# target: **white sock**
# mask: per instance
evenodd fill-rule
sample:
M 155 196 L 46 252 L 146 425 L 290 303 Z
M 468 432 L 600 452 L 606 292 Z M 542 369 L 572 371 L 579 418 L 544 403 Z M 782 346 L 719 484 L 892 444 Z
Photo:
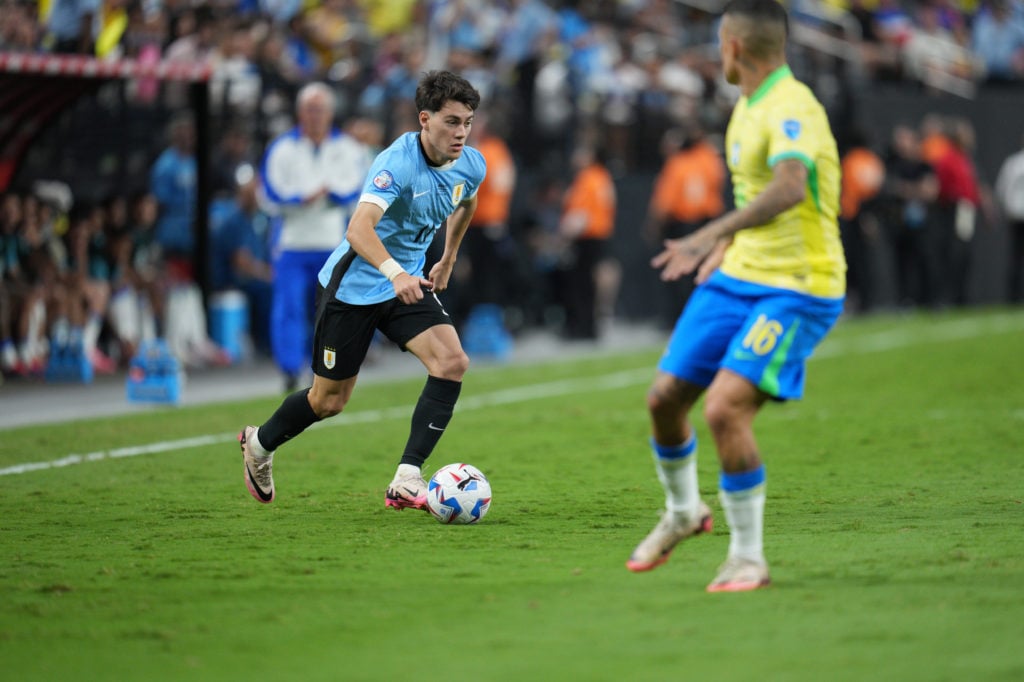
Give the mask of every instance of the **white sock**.
M 696 437 L 694 433 L 686 443 L 676 446 L 663 446 L 652 441 L 656 471 L 666 495 L 666 509 L 675 515 L 679 521 L 693 522 L 697 517 L 700 498 L 697 475 L 696 458 Z
M 250 443 L 253 448 L 254 452 L 257 456 L 265 457 L 274 453 L 267 450 L 260 441 L 258 436 L 259 430 L 257 429 L 252 436 Z
M 44 331 L 46 319 L 46 310 L 43 301 L 36 301 L 32 306 L 29 312 L 27 337 L 28 351 L 33 358 L 40 356 L 40 345 Z
M 421 476 L 421 468 L 411 464 L 399 464 L 396 471 L 395 479 L 400 479 L 415 476 Z
M 30 364 L 35 357 L 33 345 L 29 341 L 25 340 L 18 344 L 18 354 L 22 363 L 26 366 Z
M 764 484 L 746 490 L 731 492 L 720 490 L 719 495 L 730 531 L 729 557 L 736 557 L 764 563 L 763 544 L 763 516 L 766 497 Z
M 96 349 L 98 338 L 102 329 L 102 320 L 101 316 L 95 313 L 91 313 L 88 319 L 83 332 L 83 348 L 87 353 Z

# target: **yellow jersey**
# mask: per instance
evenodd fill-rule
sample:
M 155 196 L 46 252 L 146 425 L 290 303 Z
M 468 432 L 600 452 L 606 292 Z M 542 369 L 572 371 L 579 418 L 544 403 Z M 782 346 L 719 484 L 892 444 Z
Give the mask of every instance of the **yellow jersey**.
M 761 193 L 771 180 L 773 166 L 785 159 L 799 159 L 808 168 L 808 187 L 804 201 L 776 216 L 767 224 L 739 230 L 725 255 L 721 268 L 722 273 L 742 280 L 828 298 L 842 297 L 845 293 L 846 264 L 840 239 L 838 223 L 841 172 L 837 148 L 824 109 L 807 86 L 795 79 L 789 67 L 784 65 L 770 74 L 754 93 L 739 100 L 734 109 L 726 132 L 726 154 L 737 207 L 741 208 Z

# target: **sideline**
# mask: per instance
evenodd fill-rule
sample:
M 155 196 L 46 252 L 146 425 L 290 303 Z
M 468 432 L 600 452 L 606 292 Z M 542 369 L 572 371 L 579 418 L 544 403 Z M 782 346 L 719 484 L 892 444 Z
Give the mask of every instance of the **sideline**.
M 810 361 L 855 355 L 865 355 L 903 348 L 1019 331 L 1024 331 L 1024 316 L 1008 314 L 980 318 L 970 318 L 939 322 L 928 328 L 926 335 L 919 329 L 895 329 L 832 340 L 827 338 Z M 459 412 L 506 404 L 628 387 L 648 383 L 653 375 L 654 367 L 647 367 L 617 372 L 596 377 L 553 381 L 500 390 L 461 399 L 456 407 Z M 72 453 L 56 459 L 19 464 L 0 469 L 0 477 L 106 460 L 154 454 L 237 441 L 237 433 L 201 436 L 81 454 Z M 334 428 L 351 424 L 377 423 L 394 419 L 407 419 L 414 406 L 405 405 L 383 409 L 343 413 L 327 421 L 314 424 L 311 428 Z

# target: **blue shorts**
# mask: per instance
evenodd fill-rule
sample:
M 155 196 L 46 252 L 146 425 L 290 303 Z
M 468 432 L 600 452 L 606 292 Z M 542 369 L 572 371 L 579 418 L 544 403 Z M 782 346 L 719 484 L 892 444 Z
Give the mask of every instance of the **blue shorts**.
M 822 298 L 784 289 L 769 287 L 744 281 L 716 272 L 708 281 L 696 288 L 676 326 L 658 366 L 659 370 L 694 384 L 708 387 L 719 369 L 726 368 L 746 378 L 762 391 L 778 400 L 799 399 L 803 395 L 805 361 L 837 320 L 843 309 L 844 298 Z

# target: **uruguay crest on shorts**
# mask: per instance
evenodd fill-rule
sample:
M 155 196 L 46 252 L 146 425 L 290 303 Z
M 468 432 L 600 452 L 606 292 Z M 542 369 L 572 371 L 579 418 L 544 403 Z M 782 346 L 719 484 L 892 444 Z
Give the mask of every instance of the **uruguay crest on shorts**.
M 329 347 L 325 347 L 323 353 L 323 361 L 325 368 L 329 370 L 335 368 L 336 358 L 336 353 L 334 349 Z

